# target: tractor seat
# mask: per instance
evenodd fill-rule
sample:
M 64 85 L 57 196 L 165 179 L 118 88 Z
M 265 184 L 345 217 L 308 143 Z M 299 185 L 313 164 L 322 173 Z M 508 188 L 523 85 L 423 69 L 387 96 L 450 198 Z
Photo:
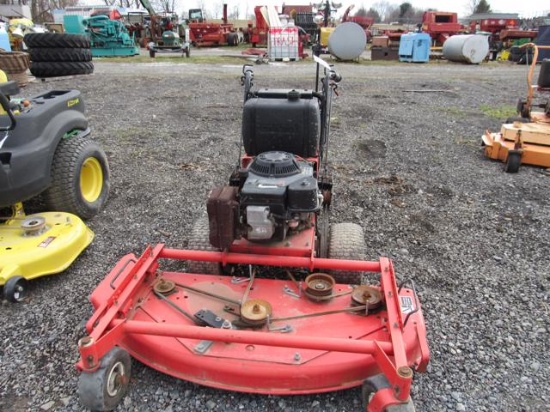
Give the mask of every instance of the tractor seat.
M 265 89 L 258 91 L 245 102 L 243 110 L 242 129 L 242 137 L 246 153 L 251 156 L 256 156 L 261 153 L 271 151 L 282 151 L 294 154 L 305 158 L 317 156 L 320 136 L 320 109 L 318 99 L 311 90 Z

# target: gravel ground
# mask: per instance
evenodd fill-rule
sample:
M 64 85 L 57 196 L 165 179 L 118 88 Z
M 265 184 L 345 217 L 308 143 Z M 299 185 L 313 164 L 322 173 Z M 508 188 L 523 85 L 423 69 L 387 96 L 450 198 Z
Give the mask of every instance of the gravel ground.
M 412 393 L 418 411 L 546 411 L 549 407 L 550 356 L 549 335 L 550 178 L 540 168 L 522 167 L 518 174 L 504 174 L 502 164 L 483 158 L 479 137 L 486 128 L 498 129 L 502 120 L 498 115 L 525 93 L 525 68 L 505 63 L 489 63 L 478 66 L 433 62 L 426 64 L 335 64 L 343 79 L 333 109 L 330 158 L 335 176 L 332 222 L 354 221 L 363 224 L 370 257 L 391 256 L 399 278 L 411 277 L 416 282 L 423 306 L 432 358 L 427 374 L 415 376 Z M 81 411 L 76 390 L 78 376 L 74 365 L 78 358 L 77 341 L 83 334 L 82 322 L 92 315 L 88 295 L 124 253 L 140 253 L 149 243 L 165 242 L 171 247 L 186 247 L 190 227 L 203 212 L 209 188 L 225 182 L 238 156 L 242 92 L 239 82 L 242 61 L 223 65 L 174 64 L 160 61 L 154 64 L 96 62 L 94 75 L 32 83 L 24 91 L 28 96 L 52 88 L 76 88 L 83 92 L 94 137 L 102 144 L 110 159 L 112 190 L 107 209 L 88 223 L 96 235 L 94 242 L 65 273 L 32 281 L 29 301 L 15 305 L 2 302 L 0 321 L 0 411 Z M 212 389 L 167 377 L 136 362 L 129 392 L 117 411 L 361 411 L 360 389 L 318 395 L 285 397 L 242 394 Z M 257 87 L 313 87 L 314 63 L 281 63 L 255 66 Z

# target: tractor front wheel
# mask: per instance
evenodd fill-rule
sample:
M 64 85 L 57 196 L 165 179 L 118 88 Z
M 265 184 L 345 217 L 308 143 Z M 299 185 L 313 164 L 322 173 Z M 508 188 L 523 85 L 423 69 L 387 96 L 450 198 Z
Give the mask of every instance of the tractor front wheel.
M 79 377 L 78 388 L 78 392 L 81 404 L 87 408 L 96 411 L 110 411 L 115 409 L 125 395 L 127 391 L 131 374 L 131 359 L 128 352 L 118 347 L 113 347 L 101 360 L 100 367 L 92 373 L 82 372 Z
M 355 260 L 366 260 L 366 244 L 364 238 L 364 232 L 362 227 L 357 224 L 351 223 L 338 223 L 330 226 L 330 237 L 328 247 L 328 258 L 332 259 Z M 332 271 L 332 275 L 338 283 L 355 284 L 362 284 L 362 275 L 360 272 L 346 271 Z
M 6 281 L 3 288 L 3 292 L 4 296 L 9 302 L 16 303 L 22 302 L 27 295 L 27 280 L 20 276 L 13 276 Z
M 74 137 L 62 139 L 57 147 L 51 169 L 52 183 L 45 193 L 45 200 L 48 207 L 52 210 L 72 213 L 84 219 L 89 219 L 96 215 L 103 207 L 107 200 L 109 192 L 109 168 L 107 159 L 104 151 L 96 142 L 85 138 Z

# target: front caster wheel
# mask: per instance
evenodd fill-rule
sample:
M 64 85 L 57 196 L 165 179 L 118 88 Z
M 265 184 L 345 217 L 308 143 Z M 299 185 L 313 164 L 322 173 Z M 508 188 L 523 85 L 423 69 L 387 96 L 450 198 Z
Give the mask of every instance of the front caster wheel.
M 79 378 L 78 387 L 78 391 L 81 404 L 87 408 L 96 411 L 110 411 L 115 409 L 125 395 L 127 391 L 131 374 L 131 359 L 129 354 L 124 350 L 115 346 L 102 358 L 100 367 L 94 372 L 90 373 L 82 372 Z
M 378 390 L 390 387 L 388 380 L 383 374 L 379 374 L 366 379 L 363 383 L 362 388 L 362 393 L 363 409 L 367 411 L 370 402 Z M 383 412 L 416 412 L 413 402 L 410 398 L 406 403 L 396 405 L 392 405 L 385 408 Z
M 16 303 L 23 301 L 27 295 L 27 280 L 20 276 L 14 276 L 7 280 L 4 286 L 3 291 L 4 296 L 9 302 Z
M 520 153 L 516 151 L 509 151 L 507 161 L 506 159 L 505 168 L 505 172 L 508 173 L 517 173 L 519 170 L 521 163 L 521 153 Z

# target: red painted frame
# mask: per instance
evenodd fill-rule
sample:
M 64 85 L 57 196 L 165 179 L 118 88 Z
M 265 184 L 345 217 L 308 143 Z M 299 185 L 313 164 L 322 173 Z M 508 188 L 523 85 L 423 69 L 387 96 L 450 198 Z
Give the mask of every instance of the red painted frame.
M 375 261 L 355 261 L 292 256 L 257 255 L 245 253 L 215 252 L 170 249 L 161 244 L 146 249 L 141 258 L 131 254 L 123 257 L 90 297 L 96 311 L 85 325 L 89 335 L 79 341 L 80 359 L 76 367 L 84 373 L 96 371 L 103 356 L 115 346 L 121 346 L 142 362 L 160 371 L 183 379 L 192 362 L 195 368 L 215 366 L 220 381 L 198 382 L 218 388 L 269 394 L 299 394 L 331 391 L 361 385 L 361 380 L 348 378 L 352 371 L 346 370 L 346 365 L 353 365 L 356 358 L 350 363 L 349 359 L 358 354 L 365 374 L 362 379 L 377 373 L 384 373 L 391 387 L 378 391 L 369 404 L 369 411 L 383 410 L 389 406 L 405 402 L 409 399 L 413 371 L 424 372 L 429 361 L 429 351 L 426 339 L 426 331 L 421 311 L 411 314 L 408 322 L 404 318 L 399 298 L 405 293 L 416 296 L 410 289 L 398 289 L 391 260 L 385 258 Z M 208 328 L 189 324 L 159 323 L 133 319 L 136 309 L 143 304 L 144 293 L 151 290 L 160 273 L 159 259 L 191 260 L 219 262 L 223 265 L 236 264 L 304 268 L 311 270 L 345 270 L 380 273 L 380 288 L 385 300 L 384 324 L 385 334 L 374 334 L 376 339 L 360 339 L 305 336 L 293 334 L 262 333 L 257 331 Z M 333 383 L 341 380 L 341 384 L 330 384 L 326 387 L 286 388 L 284 383 L 296 374 L 296 367 L 267 365 L 271 382 L 264 388 L 252 364 L 250 376 L 244 375 L 238 387 L 231 384 L 236 365 L 233 360 L 221 358 L 210 359 L 191 351 L 173 363 L 162 364 L 163 355 L 159 356 L 160 362 L 151 359 L 151 342 L 161 342 L 165 337 L 268 346 L 274 348 L 289 348 L 321 350 L 330 354 L 332 361 L 320 368 L 311 366 L 307 362 L 299 367 L 322 378 L 330 375 Z M 203 277 L 208 280 L 213 275 L 204 275 L 166 272 L 166 276 Z M 357 317 L 357 321 L 372 328 L 375 316 Z M 275 280 L 265 280 L 265 282 L 283 282 Z M 246 361 L 240 360 L 242 366 Z

